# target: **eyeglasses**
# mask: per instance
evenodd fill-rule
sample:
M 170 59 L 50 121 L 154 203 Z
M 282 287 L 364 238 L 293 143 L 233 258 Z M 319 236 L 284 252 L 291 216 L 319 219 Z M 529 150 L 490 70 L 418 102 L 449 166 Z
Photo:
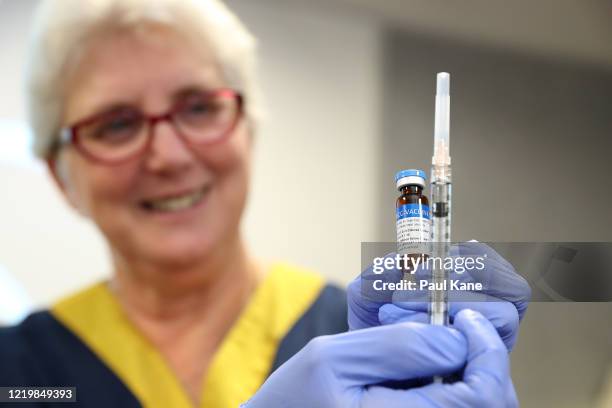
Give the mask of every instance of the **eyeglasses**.
M 179 136 L 187 145 L 196 147 L 213 144 L 223 140 L 232 133 L 242 114 L 243 108 L 243 96 L 232 89 L 220 89 L 212 92 L 191 92 L 180 98 L 168 112 L 157 115 L 147 115 L 134 107 L 122 107 L 87 118 L 61 130 L 60 136 L 56 149 L 71 143 L 83 155 L 89 159 L 98 163 L 110 165 L 122 163 L 142 154 L 150 147 L 156 123 L 167 121 L 173 125 Z

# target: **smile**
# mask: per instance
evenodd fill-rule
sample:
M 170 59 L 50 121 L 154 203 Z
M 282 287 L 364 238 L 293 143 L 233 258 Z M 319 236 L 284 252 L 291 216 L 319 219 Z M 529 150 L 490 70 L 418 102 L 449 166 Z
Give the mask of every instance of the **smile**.
M 144 208 L 151 211 L 170 212 L 180 211 L 194 207 L 201 202 L 205 195 L 210 190 L 210 186 L 206 186 L 196 191 L 176 196 L 144 201 L 142 204 Z

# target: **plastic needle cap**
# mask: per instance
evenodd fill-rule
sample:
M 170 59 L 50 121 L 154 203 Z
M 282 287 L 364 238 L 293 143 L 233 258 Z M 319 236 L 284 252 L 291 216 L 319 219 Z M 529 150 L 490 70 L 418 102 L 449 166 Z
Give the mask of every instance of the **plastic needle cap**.
M 443 96 L 449 96 L 450 79 L 450 75 L 446 72 L 442 72 L 437 74 L 437 84 L 436 95 Z
M 449 139 L 450 111 L 450 75 L 445 72 L 437 73 L 437 84 L 435 110 L 435 129 L 434 152 L 432 160 L 432 164 L 437 165 L 450 165 Z

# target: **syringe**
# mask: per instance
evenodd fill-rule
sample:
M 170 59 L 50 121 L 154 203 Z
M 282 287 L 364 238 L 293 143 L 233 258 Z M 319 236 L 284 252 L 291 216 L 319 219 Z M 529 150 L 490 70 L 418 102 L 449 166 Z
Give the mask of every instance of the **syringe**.
M 433 247 L 432 256 L 443 261 L 433 262 L 432 277 L 436 290 L 430 291 L 430 302 L 429 311 L 430 323 L 436 325 L 449 325 L 447 292 L 443 289 L 449 273 L 443 268 L 444 260 L 448 255 L 450 248 L 451 224 L 451 190 L 452 186 L 451 169 L 451 162 L 449 146 L 450 100 L 449 88 L 450 84 L 450 74 L 443 72 L 437 74 L 437 86 L 435 104 L 435 128 L 434 145 L 430 183 L 431 183 L 432 219 L 432 241 Z M 435 382 L 441 382 L 441 378 L 435 377 Z

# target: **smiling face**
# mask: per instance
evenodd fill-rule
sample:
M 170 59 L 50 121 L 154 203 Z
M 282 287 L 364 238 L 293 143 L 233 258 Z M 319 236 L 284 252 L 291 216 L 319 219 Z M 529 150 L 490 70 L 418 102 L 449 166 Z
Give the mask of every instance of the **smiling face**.
M 241 119 L 229 135 L 218 143 L 196 147 L 187 145 L 169 121 L 156 122 L 150 146 L 142 155 L 116 165 L 105 165 L 88 159 L 70 145 L 60 151 L 55 173 L 62 189 L 70 202 L 78 211 L 92 219 L 107 238 L 114 253 L 129 261 L 150 263 L 169 267 L 187 265 L 203 259 L 216 250 L 237 241 L 240 220 L 248 190 L 250 152 L 250 135 L 245 120 Z M 68 80 L 64 106 L 63 125 L 70 125 L 116 106 L 129 106 L 151 115 L 165 113 L 175 105 L 178 97 L 194 90 L 208 91 L 227 87 L 212 53 L 204 46 L 197 47 L 177 34 L 163 27 L 147 27 L 146 32 L 120 30 L 93 37 Z

